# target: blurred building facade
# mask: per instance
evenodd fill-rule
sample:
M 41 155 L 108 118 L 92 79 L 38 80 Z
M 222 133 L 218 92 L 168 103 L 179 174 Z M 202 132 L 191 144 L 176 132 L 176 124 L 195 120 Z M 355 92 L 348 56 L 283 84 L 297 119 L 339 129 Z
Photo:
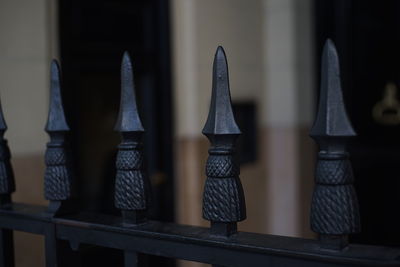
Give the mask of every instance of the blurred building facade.
M 256 155 L 252 160 L 242 165 L 241 178 L 247 198 L 248 219 L 239 225 L 240 230 L 294 236 L 313 236 L 309 230 L 308 217 L 313 179 L 313 166 L 315 149 L 307 134 L 313 117 L 315 88 L 313 1 L 279 0 L 171 0 L 169 4 L 172 84 L 173 140 L 174 151 L 173 158 L 175 173 L 174 178 L 175 220 L 180 223 L 199 225 L 208 225 L 201 217 L 201 203 L 204 180 L 204 169 L 209 141 L 200 133 L 207 117 L 211 88 L 212 59 L 218 44 L 224 47 L 228 57 L 231 91 L 233 104 L 250 103 L 254 108 L 255 124 L 253 128 L 257 140 Z M 58 19 L 59 15 L 58 2 L 54 0 L 29 1 L 25 0 L 1 0 L 0 5 L 0 89 L 2 104 L 9 128 L 6 134 L 10 144 L 18 189 L 13 200 L 38 204 L 47 204 L 43 199 L 44 150 L 47 137 L 43 130 L 47 115 L 49 66 L 51 58 L 60 58 Z M 17 234 L 16 238 L 18 266 L 43 266 L 43 243 L 39 238 Z M 25 249 L 36 241 L 35 249 Z
M 311 1 L 304 1 L 300 4 L 294 1 L 192 1 L 178 0 L 173 2 L 174 82 L 177 158 L 179 180 L 176 184 L 179 190 L 177 204 L 179 214 L 178 218 L 184 222 L 194 224 L 203 223 L 201 216 L 201 196 L 204 179 L 204 165 L 207 152 L 207 140 L 200 134 L 207 115 L 211 90 L 212 58 L 217 45 L 223 45 L 228 57 L 231 91 L 233 102 L 250 101 L 256 105 L 258 153 L 256 161 L 242 166 L 241 176 L 247 196 L 248 220 L 242 224 L 243 229 L 278 234 L 287 234 L 297 236 L 307 235 L 308 192 L 312 179 L 313 148 L 308 140 L 307 133 L 313 116 L 314 86 L 314 76 L 312 20 L 312 8 Z

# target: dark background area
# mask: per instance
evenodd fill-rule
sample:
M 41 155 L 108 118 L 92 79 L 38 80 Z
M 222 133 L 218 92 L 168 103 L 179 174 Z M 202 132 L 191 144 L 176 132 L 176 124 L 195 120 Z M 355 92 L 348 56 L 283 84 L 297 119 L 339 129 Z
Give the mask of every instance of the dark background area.
M 384 89 L 388 81 L 400 86 L 400 15 L 400 1 L 394 0 L 381 1 L 377 0 L 315 0 L 315 16 L 317 51 L 317 62 L 316 67 L 320 65 L 320 55 L 326 38 L 330 38 L 335 42 L 339 54 L 344 97 L 349 115 L 358 136 L 351 141 L 349 147 L 350 155 L 356 180 L 355 185 L 360 205 L 362 232 L 352 238 L 354 242 L 385 245 L 400 245 L 400 216 L 396 216 L 396 209 L 400 201 L 400 155 L 400 125 L 383 125 L 373 119 L 372 110 L 376 103 L 382 100 Z
M 72 141 L 78 178 L 78 196 L 82 201 L 81 209 L 112 212 L 113 194 L 110 190 L 114 184 L 114 161 L 116 148 L 120 140 L 119 134 L 113 131 L 119 109 L 120 91 L 120 66 L 123 52 L 127 50 L 132 57 L 135 83 L 141 117 L 146 130 L 144 141 L 146 145 L 146 167 L 153 183 L 156 197 L 155 208 L 152 212 L 154 218 L 173 221 L 171 142 L 172 138 L 172 124 L 171 117 L 172 111 L 170 78 L 168 8 L 168 1 L 126 1 L 120 0 L 82 1 L 60 0 L 60 37 L 65 103 L 73 135 Z
M 59 0 L 59 23 L 61 58 L 63 73 L 64 95 L 66 111 L 72 131 L 71 139 L 76 175 L 77 198 L 81 209 L 87 211 L 96 211 L 106 213 L 119 213 L 114 207 L 115 158 L 117 146 L 120 141 L 119 134 L 113 131 L 119 109 L 120 91 L 120 67 L 123 53 L 126 49 L 132 57 L 135 84 L 141 118 L 146 131 L 144 138 L 146 159 L 145 163 L 152 185 L 154 199 L 150 213 L 150 218 L 165 221 L 174 221 L 174 211 L 172 149 L 172 114 L 170 70 L 169 2 L 164 0 L 101 0 L 95 1 Z M 122 261 L 122 254 L 117 251 L 109 250 L 104 254 L 104 248 L 81 248 L 87 253 L 81 253 L 83 266 L 118 266 Z M 154 266 L 170 266 L 172 262 L 153 258 L 149 261 Z
M 154 202 L 150 213 L 152 218 L 164 221 L 174 221 L 173 160 L 172 142 L 173 136 L 170 46 L 169 3 L 165 0 L 103 0 L 95 1 L 59 0 L 59 21 L 60 43 L 66 111 L 73 132 L 71 140 L 77 174 L 77 196 L 82 210 L 117 213 L 113 206 L 116 148 L 120 140 L 118 133 L 112 132 L 118 113 L 120 93 L 120 64 L 123 52 L 127 49 L 132 57 L 136 89 L 141 118 L 146 129 L 145 141 L 146 165 L 153 186 Z M 325 40 L 330 37 L 336 44 L 340 59 L 344 97 L 351 120 L 358 135 L 348 144 L 354 171 L 361 212 L 362 232 L 352 238 L 354 242 L 385 245 L 400 245 L 400 232 L 397 228 L 400 218 L 396 214 L 396 208 L 400 202 L 399 186 L 400 160 L 400 125 L 382 125 L 372 118 L 372 109 L 382 98 L 385 86 L 390 81 L 400 86 L 400 15 L 400 0 L 314 0 L 316 43 L 316 65 L 320 66 L 320 57 Z M 234 105 L 238 120 L 247 135 L 242 138 L 238 147 L 252 147 L 250 151 L 243 151 L 242 163 L 254 161 L 255 147 L 254 121 L 245 118 L 255 118 L 254 105 L 244 103 Z M 100 266 L 119 265 L 122 255 L 117 250 L 103 253 L 103 249 L 90 247 L 81 255 L 92 260 L 81 260 Z M 173 262 L 154 258 L 149 261 L 155 266 L 170 266 Z

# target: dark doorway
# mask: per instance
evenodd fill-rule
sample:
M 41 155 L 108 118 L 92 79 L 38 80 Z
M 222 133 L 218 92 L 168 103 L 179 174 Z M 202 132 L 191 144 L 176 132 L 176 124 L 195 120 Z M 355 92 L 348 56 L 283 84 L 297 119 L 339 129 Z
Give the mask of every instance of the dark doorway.
M 150 218 L 166 221 L 174 221 L 173 192 L 172 131 L 172 113 L 170 71 L 169 20 L 168 0 L 99 0 L 95 1 L 59 0 L 60 49 L 66 110 L 72 131 L 72 141 L 75 167 L 77 174 L 77 193 L 81 209 L 88 211 L 99 211 L 107 213 L 115 213 L 113 197 L 114 189 L 116 148 L 120 140 L 119 135 L 113 131 L 118 112 L 120 92 L 120 65 L 123 53 L 126 49 L 130 53 L 133 63 L 134 76 L 140 114 L 146 131 L 144 138 L 147 170 L 153 186 L 154 199 Z M 164 262 L 157 266 L 169 266 Z
M 400 113 L 400 106 L 387 105 L 387 99 L 396 103 L 400 100 L 395 95 L 396 89 L 392 86 L 400 87 L 400 70 L 399 66 L 400 58 L 400 1 L 394 0 L 381 1 L 377 0 L 315 0 L 316 27 L 318 54 L 319 60 L 325 38 L 331 38 L 336 43 L 340 59 L 343 91 L 348 112 L 358 135 L 350 144 L 350 150 L 356 182 L 355 186 L 358 194 L 360 206 L 362 233 L 353 237 L 354 241 L 363 243 L 389 245 L 400 245 L 400 217 L 395 213 L 400 201 L 400 121 L 398 117 Z M 384 100 L 384 93 L 388 97 Z

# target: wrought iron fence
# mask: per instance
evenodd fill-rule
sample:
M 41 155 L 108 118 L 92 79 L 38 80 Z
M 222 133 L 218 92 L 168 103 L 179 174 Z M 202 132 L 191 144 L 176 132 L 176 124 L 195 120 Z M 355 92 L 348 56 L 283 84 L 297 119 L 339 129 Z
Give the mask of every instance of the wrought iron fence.
M 124 266 L 146 266 L 140 259 L 146 254 L 207 263 L 216 266 L 392 266 L 400 266 L 400 248 L 395 248 L 350 244 L 347 236 L 361 231 L 356 193 L 352 184 L 354 180 L 348 154 L 345 149 L 347 139 L 356 135 L 346 113 L 341 90 L 338 57 L 333 43 L 328 40 L 323 50 L 322 65 L 321 90 L 317 117 L 310 133 L 320 147 L 316 169 L 315 186 L 311 209 L 311 229 L 319 235 L 317 240 L 242 232 L 237 232 L 237 223 L 246 219 L 245 196 L 239 177 L 239 166 L 235 159 L 235 141 L 241 133 L 236 123 L 232 112 L 226 56 L 222 46 L 218 48 L 214 58 L 212 96 L 208 118 L 203 130 L 211 144 L 206 169 L 207 180 L 205 184 L 203 200 L 203 217 L 212 223 L 210 228 L 199 227 L 147 220 L 146 212 L 151 204 L 151 193 L 149 181 L 144 170 L 141 138 L 144 130 L 137 110 L 131 62 L 128 54 L 124 53 L 121 69 L 121 103 L 115 130 L 122 134 L 116 161 L 115 205 L 121 212 L 122 216 L 77 212 L 71 200 L 73 174 L 65 138 L 70 130 L 66 121 L 62 103 L 60 83 L 60 70 L 56 61 L 52 61 L 50 106 L 46 130 L 50 137 L 45 156 L 46 170 L 44 179 L 45 197 L 49 202 L 48 207 L 16 203 L 11 201 L 11 195 L 15 190 L 15 186 L 8 145 L 3 136 L 7 128 L 2 113 L 0 115 L 0 266 L 14 266 L 13 230 L 45 235 L 46 266 L 63 266 L 65 256 L 59 248 L 59 240 L 68 241 L 72 250 L 77 250 L 80 244 L 89 244 L 122 250 L 124 254 Z

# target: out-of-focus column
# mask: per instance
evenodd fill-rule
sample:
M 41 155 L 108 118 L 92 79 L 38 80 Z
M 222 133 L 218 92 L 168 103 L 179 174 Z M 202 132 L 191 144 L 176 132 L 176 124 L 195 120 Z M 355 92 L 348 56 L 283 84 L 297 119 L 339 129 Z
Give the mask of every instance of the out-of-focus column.
M 49 84 L 49 73 L 50 61 L 52 57 L 57 57 L 58 35 L 56 0 L 1 0 L 0 5 L 0 92 L 4 114 L 8 125 L 8 130 L 6 134 L 12 154 L 12 162 L 15 174 L 16 186 L 16 192 L 13 196 L 14 201 L 25 202 L 36 204 L 46 204 L 43 194 L 44 155 L 47 139 L 44 129 L 47 115 Z M 37 236 L 17 232 L 15 236 L 16 260 L 16 266 L 44 266 L 43 254 L 43 239 Z
M 308 131 L 313 115 L 314 86 L 312 4 L 311 0 L 300 1 L 292 0 L 264 0 L 264 16 L 263 39 L 265 55 L 264 62 L 265 66 L 262 120 L 266 173 L 267 217 L 268 233 L 293 236 L 306 236 L 310 234 L 308 221 L 313 175 L 313 147 L 308 137 Z

